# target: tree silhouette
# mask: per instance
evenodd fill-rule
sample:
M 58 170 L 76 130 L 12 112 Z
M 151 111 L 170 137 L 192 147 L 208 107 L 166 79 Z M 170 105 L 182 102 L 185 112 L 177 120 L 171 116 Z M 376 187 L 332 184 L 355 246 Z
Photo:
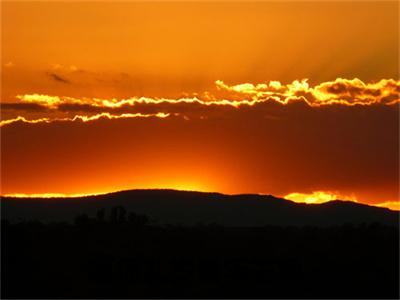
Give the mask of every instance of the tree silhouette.
M 85 227 L 89 225 L 90 221 L 90 220 L 87 214 L 80 214 L 76 216 L 74 220 L 74 224 L 79 227 Z
M 142 227 L 148 224 L 149 223 L 149 219 L 146 215 L 142 215 L 134 213 L 135 212 L 130 212 L 128 216 L 128 222 L 136 227 Z
M 122 206 L 116 206 L 111 208 L 110 215 L 109 219 L 111 223 L 117 224 L 118 223 L 122 223 L 126 222 L 126 216 L 127 212 L 125 208 Z
M 274 226 L 252 227 L 226 227 L 209 223 L 187 226 L 172 224 L 163 226 L 151 224 L 146 215 L 126 211 L 122 206 L 114 206 L 109 212 L 101 208 L 92 218 L 84 213 L 77 215 L 72 223 L 8 222 L 2 219 L 1 246 L 1 298 L 49 299 L 68 298 L 219 298 L 399 298 L 399 228 L 378 223 L 357 225 L 351 224 L 329 227 L 284 227 Z
M 105 209 L 99 209 L 96 214 L 97 221 L 102 223 L 105 222 Z

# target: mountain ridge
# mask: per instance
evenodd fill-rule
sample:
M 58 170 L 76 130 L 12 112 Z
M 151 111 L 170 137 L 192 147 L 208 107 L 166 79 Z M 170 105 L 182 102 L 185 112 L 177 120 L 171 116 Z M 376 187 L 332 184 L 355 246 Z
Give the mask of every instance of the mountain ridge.
M 182 191 L 171 189 L 134 189 L 113 192 L 105 194 L 83 196 L 79 197 L 65 197 L 43 198 L 38 197 L 26 198 L 1 196 L 2 212 L 2 219 L 16 220 L 71 221 L 77 214 L 82 213 L 93 215 L 100 209 L 107 209 L 113 206 L 123 206 L 129 211 L 146 214 L 162 223 L 172 223 L 188 225 L 199 223 L 214 223 L 229 226 L 249 226 L 282 225 L 286 226 L 307 225 L 317 226 L 336 225 L 347 223 L 365 223 L 378 222 L 388 224 L 398 224 L 399 213 L 386 208 L 372 206 L 349 201 L 335 200 L 320 204 L 312 204 L 298 203 L 271 195 L 251 194 L 240 194 L 230 195 L 214 192 Z

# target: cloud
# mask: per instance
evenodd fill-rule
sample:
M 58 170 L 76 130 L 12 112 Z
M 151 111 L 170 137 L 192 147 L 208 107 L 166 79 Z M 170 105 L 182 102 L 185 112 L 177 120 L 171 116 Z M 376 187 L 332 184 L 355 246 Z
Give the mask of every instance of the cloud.
M 93 121 L 101 119 L 109 119 L 134 118 L 148 118 L 150 117 L 165 118 L 170 115 L 162 113 L 152 114 L 139 114 L 141 113 L 134 114 L 130 114 L 112 115 L 108 113 L 95 114 L 97 115 L 89 116 L 77 115 L 72 118 L 53 118 L 55 119 L 47 118 L 42 118 L 30 120 L 26 119 L 25 117 L 19 116 L 17 118 L 6 120 L 0 122 L 0 127 L 6 125 L 18 122 L 29 123 L 33 124 L 38 123 L 49 123 L 57 121 L 65 122 L 66 121 L 79 121 L 86 122 Z
M 46 73 L 48 77 L 49 76 L 54 80 L 64 83 L 78 83 L 84 86 L 97 86 L 97 89 L 99 83 L 112 86 L 120 84 L 132 84 L 131 76 L 127 73 L 123 72 L 101 72 L 84 69 L 80 68 L 75 65 L 71 65 L 53 64 Z
M 63 118 L 67 117 L 72 120 L 74 116 L 85 116 L 89 118 L 103 113 L 115 116 L 125 114 L 181 114 L 187 119 L 194 117 L 209 117 L 217 114 L 221 116 L 227 112 L 248 111 L 255 110 L 268 116 L 273 116 L 276 121 L 280 118 L 273 113 L 281 107 L 290 106 L 305 109 L 320 109 L 330 106 L 346 107 L 353 106 L 390 107 L 399 103 L 400 82 L 392 79 L 383 79 L 374 83 L 365 83 L 359 79 L 339 79 L 311 87 L 306 80 L 296 80 L 288 84 L 283 84 L 278 81 L 273 81 L 257 84 L 246 83 L 235 85 L 227 85 L 221 80 L 216 81 L 216 89 L 214 93 L 208 91 L 193 97 L 187 97 L 175 99 L 142 97 L 133 97 L 126 99 L 75 98 L 71 97 L 36 94 L 17 95 L 18 103 L 7 103 L 2 105 L 2 110 L 27 111 L 34 112 L 47 110 L 43 118 L 50 120 Z M 70 82 L 65 79 L 52 76 L 56 80 L 65 83 Z
M 289 84 L 283 85 L 277 81 L 272 81 L 255 85 L 247 83 L 230 86 L 219 80 L 216 83 L 218 89 L 232 94 L 238 96 L 246 96 L 254 100 L 261 100 L 267 97 L 274 97 L 278 103 L 287 104 L 291 101 L 301 98 L 309 105 L 313 107 L 317 107 L 336 104 L 349 106 L 356 105 L 371 105 L 375 104 L 392 105 L 400 102 L 400 82 L 392 79 L 383 79 L 375 83 L 365 83 L 359 79 L 350 79 L 337 78 L 336 80 L 322 83 L 313 87 L 308 84 L 307 79 L 300 80 L 296 80 Z
M 9 110 L 23 111 L 32 112 L 37 112 L 41 111 L 41 112 L 49 110 L 47 109 L 49 108 L 45 106 L 38 103 L 0 103 L 0 108 L 2 111 Z
M 358 79 L 349 80 L 339 78 L 334 81 L 323 83 L 314 87 L 310 87 L 306 79 L 300 81 L 296 80 L 289 84 L 284 85 L 277 81 L 272 81 L 255 85 L 247 83 L 230 86 L 219 80 L 216 81 L 217 90 L 225 92 L 225 99 L 207 92 L 198 97 L 174 99 L 139 97 L 134 97 L 127 99 L 108 99 L 86 98 L 79 99 L 68 97 L 62 97 L 34 94 L 16 96 L 23 102 L 36 102 L 53 108 L 61 104 L 83 104 L 106 108 L 114 108 L 128 105 L 133 106 L 137 104 L 175 104 L 189 103 L 203 105 L 207 106 L 218 105 L 238 107 L 241 106 L 251 106 L 268 101 L 274 101 L 282 105 L 286 105 L 296 101 L 303 101 L 312 107 L 319 107 L 327 105 L 344 105 L 348 106 L 357 105 L 371 105 L 375 104 L 392 105 L 399 102 L 400 86 L 400 81 L 383 79 L 376 83 L 365 83 Z
M 49 77 L 50 76 L 53 80 L 63 83 L 68 84 L 72 83 L 70 81 L 63 77 L 62 77 L 59 75 L 55 73 L 47 73 Z

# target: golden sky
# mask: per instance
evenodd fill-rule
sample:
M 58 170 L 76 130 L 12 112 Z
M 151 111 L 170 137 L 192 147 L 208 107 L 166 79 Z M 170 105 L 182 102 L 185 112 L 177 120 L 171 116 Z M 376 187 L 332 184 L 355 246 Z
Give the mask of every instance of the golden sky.
M 46 2 L 3 2 L 2 9 L 1 194 L 61 193 L 68 194 L 95 193 L 134 188 L 166 187 L 230 193 L 264 193 L 282 196 L 297 193 L 292 198 L 298 200 L 299 194 L 318 195 L 318 191 L 369 204 L 398 201 L 399 91 L 398 34 L 399 2 L 360 1 L 310 2 L 291 1 L 245 2 Z

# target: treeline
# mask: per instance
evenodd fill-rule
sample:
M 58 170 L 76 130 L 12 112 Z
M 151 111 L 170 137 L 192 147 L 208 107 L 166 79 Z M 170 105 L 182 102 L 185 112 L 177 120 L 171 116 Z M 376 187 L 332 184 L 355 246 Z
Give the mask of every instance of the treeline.
M 269 226 L 253 228 L 224 227 L 213 224 L 200 224 L 190 227 L 179 225 L 158 225 L 147 216 L 128 212 L 122 207 L 114 207 L 109 210 L 99 210 L 95 216 L 78 215 L 72 223 L 47 223 L 22 221 L 18 223 L 11 223 L 3 220 L 1 230 L 1 294 L 2 298 L 204 298 L 399 298 L 399 227 L 385 226 L 377 223 L 324 228 L 314 227 L 283 227 Z

